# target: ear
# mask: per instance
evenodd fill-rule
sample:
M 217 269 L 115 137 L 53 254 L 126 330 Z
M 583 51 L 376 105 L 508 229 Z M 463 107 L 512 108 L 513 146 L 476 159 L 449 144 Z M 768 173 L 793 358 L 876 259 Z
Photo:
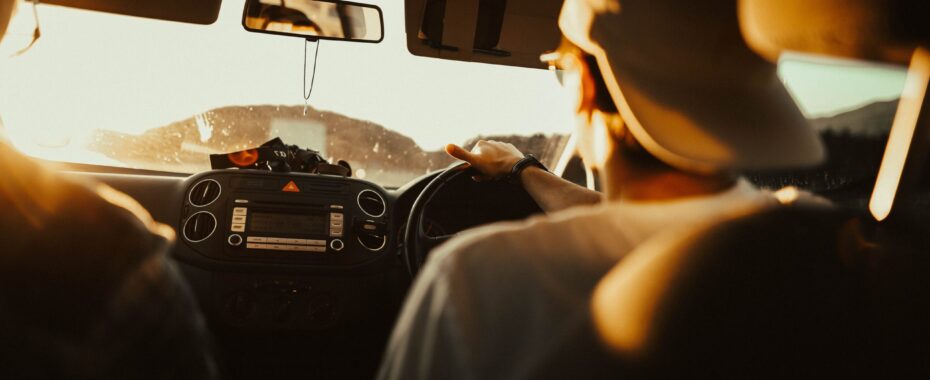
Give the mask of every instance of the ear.
M 610 158 L 614 147 L 614 142 L 605 115 L 597 108 L 595 99 L 597 91 L 595 82 L 590 69 L 585 60 L 575 57 L 574 66 L 575 82 L 570 89 L 576 95 L 573 106 L 575 106 L 579 153 L 587 165 L 593 169 L 603 169 Z
M 564 62 L 566 69 L 563 75 L 563 87 L 567 92 L 570 109 L 574 111 L 578 116 L 582 116 L 586 119 L 590 117 L 594 109 L 596 89 L 594 80 L 592 79 L 590 70 L 586 63 L 581 59 L 574 56 L 564 58 L 569 62 Z
M 578 111 L 587 114 L 589 118 L 591 117 L 596 110 L 596 101 L 595 101 L 597 89 L 591 70 L 587 63 L 581 59 L 577 59 L 577 66 L 580 79 L 580 102 Z
M 612 158 L 617 147 L 617 143 L 611 130 L 610 124 L 609 120 L 610 116 L 598 110 L 594 110 L 591 114 L 589 123 L 589 127 L 592 136 L 590 158 L 594 167 L 598 169 L 606 169 L 607 164 Z

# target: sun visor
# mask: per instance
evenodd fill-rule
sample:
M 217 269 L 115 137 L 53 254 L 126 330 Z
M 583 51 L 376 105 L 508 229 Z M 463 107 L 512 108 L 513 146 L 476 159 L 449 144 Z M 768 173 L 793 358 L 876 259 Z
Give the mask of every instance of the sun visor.
M 217 20 L 220 10 L 221 0 L 42 0 L 41 3 L 116 14 L 187 23 L 206 25 L 212 24 Z
M 561 37 L 557 22 L 563 0 L 405 0 L 406 28 L 408 50 L 414 55 L 452 60 L 487 63 L 519 67 L 546 68 L 539 60 L 540 54 L 558 47 Z

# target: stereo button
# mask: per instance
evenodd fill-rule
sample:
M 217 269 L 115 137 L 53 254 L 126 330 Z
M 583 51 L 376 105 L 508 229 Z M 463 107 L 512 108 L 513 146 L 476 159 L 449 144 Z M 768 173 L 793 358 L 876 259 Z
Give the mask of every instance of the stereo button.
M 241 235 L 235 234 L 233 234 L 229 236 L 227 241 L 230 246 L 237 247 L 241 246 L 243 242 L 243 239 Z
M 231 229 L 232 232 L 245 232 L 245 224 L 234 224 L 236 223 L 232 224 Z
M 330 248 L 338 252 L 343 250 L 345 246 L 344 245 L 343 241 L 339 239 L 334 239 L 330 244 Z
M 234 215 L 232 218 L 232 223 L 241 224 L 247 223 L 246 222 L 247 217 L 244 215 Z
M 295 251 L 306 252 L 320 253 L 324 253 L 326 252 L 326 248 L 325 246 L 321 247 L 311 246 L 293 246 L 293 247 Z
M 247 215 L 248 211 L 248 209 L 244 207 L 237 207 L 233 209 L 233 215 Z
M 336 220 L 340 221 L 344 220 L 344 214 L 340 213 L 331 213 L 330 215 L 330 219 L 331 221 Z
M 251 236 L 247 238 L 247 241 L 251 243 L 266 243 L 268 242 L 268 238 L 264 237 L 251 237 Z

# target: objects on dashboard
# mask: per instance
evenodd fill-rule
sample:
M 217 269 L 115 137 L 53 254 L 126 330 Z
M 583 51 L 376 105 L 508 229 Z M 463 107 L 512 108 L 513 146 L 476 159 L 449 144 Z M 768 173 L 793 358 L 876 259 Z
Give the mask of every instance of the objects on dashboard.
M 346 162 L 341 160 L 335 165 L 330 163 L 316 151 L 309 149 L 304 149 L 294 145 L 287 145 L 279 138 L 274 138 L 259 147 L 226 154 L 216 154 L 210 155 L 212 169 L 228 169 L 232 168 L 265 170 L 276 172 L 297 172 L 319 174 L 337 175 L 350 178 L 352 174 L 351 166 Z

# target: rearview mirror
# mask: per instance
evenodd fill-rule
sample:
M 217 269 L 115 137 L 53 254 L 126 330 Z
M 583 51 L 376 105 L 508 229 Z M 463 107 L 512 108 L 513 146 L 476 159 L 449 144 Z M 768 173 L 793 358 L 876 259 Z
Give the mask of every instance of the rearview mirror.
M 243 16 L 243 25 L 246 30 L 252 32 L 301 37 L 313 40 L 321 39 L 376 43 L 383 40 L 383 14 L 378 6 L 335 0 L 247 0 Z

